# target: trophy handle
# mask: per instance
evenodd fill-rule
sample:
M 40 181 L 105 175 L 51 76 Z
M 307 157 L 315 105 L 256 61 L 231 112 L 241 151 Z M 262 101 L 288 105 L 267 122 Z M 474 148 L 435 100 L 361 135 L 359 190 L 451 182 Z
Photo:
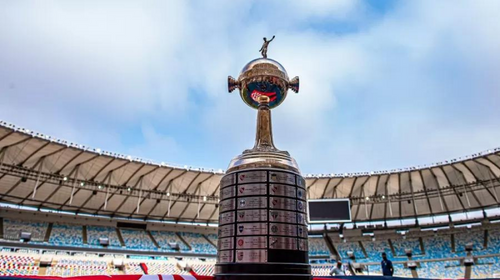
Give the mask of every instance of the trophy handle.
M 229 76 L 228 77 L 228 92 L 231 92 L 238 88 L 239 90 L 240 88 L 240 82 L 234 79 L 233 77 Z
M 289 88 L 290 89 L 296 93 L 300 92 L 299 91 L 299 77 L 297 76 L 295 77 L 291 80 L 290 81 L 288 86 Z

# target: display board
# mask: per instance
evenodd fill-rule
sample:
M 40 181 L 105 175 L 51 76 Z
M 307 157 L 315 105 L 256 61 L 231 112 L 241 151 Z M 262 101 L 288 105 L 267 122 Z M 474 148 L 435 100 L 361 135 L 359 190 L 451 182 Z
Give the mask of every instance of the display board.
M 309 223 L 328 223 L 347 222 L 351 222 L 351 216 L 350 199 L 316 199 L 314 200 L 308 200 L 309 209 L 308 214 L 308 219 Z

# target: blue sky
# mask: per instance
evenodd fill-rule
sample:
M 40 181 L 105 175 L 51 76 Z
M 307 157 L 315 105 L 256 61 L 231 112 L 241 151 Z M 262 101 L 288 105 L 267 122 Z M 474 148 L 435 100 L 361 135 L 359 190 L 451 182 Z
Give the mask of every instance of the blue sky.
M 499 146 L 500 132 L 500 46 L 500 1 L 292 1 L 285 4 L 281 1 L 144 1 L 5 1 L 0 3 L 0 119 L 60 138 L 107 150 L 154 160 L 193 166 L 225 169 L 230 159 L 253 145 L 256 112 L 242 103 L 237 93 L 227 94 L 227 75 L 236 76 L 248 61 L 258 56 L 262 38 L 277 35 L 267 54 L 285 65 L 289 75 L 301 77 L 301 93 L 291 93 L 283 105 L 272 112 L 277 148 L 287 150 L 296 158 L 304 173 L 336 173 L 381 170 L 425 164 L 458 157 Z

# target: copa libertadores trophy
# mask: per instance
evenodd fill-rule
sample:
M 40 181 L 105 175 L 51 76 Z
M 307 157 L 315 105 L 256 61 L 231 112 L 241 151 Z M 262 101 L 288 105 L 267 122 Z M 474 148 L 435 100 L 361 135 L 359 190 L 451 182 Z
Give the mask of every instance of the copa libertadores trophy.
M 276 61 L 267 58 L 267 49 L 269 42 L 265 38 L 261 51 L 263 57 L 250 61 L 242 70 L 238 79 L 228 78 L 229 93 L 238 88 L 241 97 L 246 104 L 258 110 L 256 138 L 254 148 L 245 151 L 230 162 L 228 169 L 220 184 L 218 251 L 215 275 L 217 280 L 256 279 L 284 279 L 291 280 L 311 278 L 308 256 L 308 247 L 307 218 L 305 181 L 301 175 L 296 161 L 285 151 L 278 150 L 273 143 L 271 119 L 271 110 L 281 104 L 286 99 L 288 88 L 297 93 L 299 89 L 299 81 L 298 76 L 290 80 L 284 67 Z

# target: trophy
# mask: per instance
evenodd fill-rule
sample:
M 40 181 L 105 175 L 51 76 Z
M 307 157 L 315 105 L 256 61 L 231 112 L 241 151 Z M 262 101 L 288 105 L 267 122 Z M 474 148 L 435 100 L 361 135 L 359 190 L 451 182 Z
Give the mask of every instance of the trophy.
M 301 175 L 297 163 L 288 152 L 279 150 L 274 146 L 271 119 L 271 109 L 277 107 L 285 100 L 289 89 L 297 93 L 299 89 L 299 77 L 290 80 L 284 67 L 277 61 L 267 58 L 267 47 L 274 37 L 268 41 L 265 37 L 261 52 L 263 57 L 251 61 L 244 66 L 238 78 L 228 77 L 228 92 L 238 89 L 242 100 L 249 106 L 257 110 L 257 128 L 254 148 L 245 151 L 231 161 L 225 175 L 220 182 L 219 223 L 218 236 L 218 251 L 215 275 L 218 280 L 255 279 L 312 279 L 308 256 L 307 206 L 305 181 Z

